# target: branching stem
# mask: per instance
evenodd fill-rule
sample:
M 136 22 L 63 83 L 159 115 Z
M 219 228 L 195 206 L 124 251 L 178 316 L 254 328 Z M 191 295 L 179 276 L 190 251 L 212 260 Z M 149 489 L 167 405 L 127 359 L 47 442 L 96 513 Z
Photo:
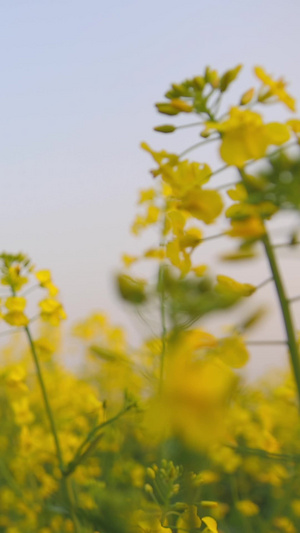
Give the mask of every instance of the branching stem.
M 80 533 L 80 527 L 75 514 L 73 501 L 73 497 L 70 484 L 64 475 L 64 464 L 63 457 L 55 421 L 49 400 L 38 357 L 36 350 L 29 327 L 25 326 L 24 328 L 30 347 L 36 370 L 45 408 L 53 437 L 60 471 L 62 475 L 61 484 L 74 526 L 75 533 Z
M 218 140 L 218 137 L 212 137 L 214 138 L 209 138 L 199 142 L 189 147 L 179 154 L 178 158 L 180 159 L 187 154 L 192 151 L 205 145 L 215 141 Z
M 64 470 L 64 476 L 67 477 L 76 469 L 78 465 L 82 463 L 85 459 L 94 449 L 102 437 L 104 433 L 102 431 L 106 426 L 110 425 L 116 421 L 132 408 L 136 406 L 135 402 L 127 405 L 113 417 L 103 422 L 92 429 L 86 438 L 79 447 L 74 457 L 67 466 Z

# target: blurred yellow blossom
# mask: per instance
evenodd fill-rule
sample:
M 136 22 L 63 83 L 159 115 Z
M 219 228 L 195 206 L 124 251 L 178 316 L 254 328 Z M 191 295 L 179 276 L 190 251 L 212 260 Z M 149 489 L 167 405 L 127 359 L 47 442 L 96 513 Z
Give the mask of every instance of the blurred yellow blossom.
M 51 298 L 47 298 L 38 303 L 41 308 L 41 318 L 46 321 L 55 326 L 59 325 L 62 320 L 67 318 L 66 313 L 61 303 Z
M 268 98 L 275 96 L 280 101 L 286 104 L 287 107 L 292 111 L 296 111 L 296 102 L 294 98 L 287 93 L 285 89 L 287 83 L 281 78 L 277 81 L 273 80 L 271 76 L 267 74 L 263 68 L 257 65 L 254 70 L 256 75 L 262 82 L 264 86 L 267 90 L 263 92 L 260 96 L 260 100 L 263 101 Z

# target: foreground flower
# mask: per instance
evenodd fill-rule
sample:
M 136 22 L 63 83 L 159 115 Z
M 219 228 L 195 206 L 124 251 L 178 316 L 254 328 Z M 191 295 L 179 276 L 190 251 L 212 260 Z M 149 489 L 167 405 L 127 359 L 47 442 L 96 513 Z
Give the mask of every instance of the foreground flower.
M 252 111 L 233 107 L 230 111 L 228 119 L 220 123 L 210 122 L 206 125 L 208 129 L 213 129 L 220 132 L 222 137 L 222 142 L 220 150 L 221 157 L 227 164 L 236 166 L 240 168 L 250 159 L 258 159 L 264 157 L 269 146 L 283 144 L 289 140 L 290 136 L 289 128 L 285 124 L 281 124 L 276 122 L 265 124 L 260 114 Z

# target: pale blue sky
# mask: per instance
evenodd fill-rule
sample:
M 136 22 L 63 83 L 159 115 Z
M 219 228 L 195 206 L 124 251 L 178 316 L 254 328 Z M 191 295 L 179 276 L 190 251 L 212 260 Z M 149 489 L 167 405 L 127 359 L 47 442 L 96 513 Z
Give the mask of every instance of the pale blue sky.
M 207 63 L 221 70 L 243 62 L 246 70 L 241 77 L 240 91 L 251 85 L 252 65 L 261 64 L 274 75 L 283 74 L 290 83 L 290 90 L 296 97 L 300 94 L 299 47 L 300 4 L 295 0 L 172 0 L 132 1 L 70 0 L 2 0 L 0 4 L 1 118 L 1 250 L 27 252 L 41 268 L 50 267 L 61 290 L 70 318 L 83 317 L 91 308 L 107 308 L 118 316 L 112 286 L 112 271 L 117 269 L 121 252 L 133 246 L 129 236 L 129 226 L 133 216 L 137 189 L 151 184 L 149 173 L 150 159 L 139 148 L 140 140 L 146 140 L 156 147 L 183 146 L 185 136 L 168 138 L 152 133 L 153 126 L 164 121 L 156 114 L 153 104 L 160 99 L 171 82 L 200 74 Z

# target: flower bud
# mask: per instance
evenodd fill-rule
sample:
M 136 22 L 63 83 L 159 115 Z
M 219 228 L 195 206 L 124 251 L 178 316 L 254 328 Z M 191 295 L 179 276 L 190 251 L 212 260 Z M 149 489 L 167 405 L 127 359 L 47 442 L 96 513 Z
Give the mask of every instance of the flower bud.
M 171 133 L 175 131 L 176 129 L 176 127 L 172 125 L 162 125 L 154 128 L 155 131 L 163 133 Z
M 253 88 L 251 88 L 243 94 L 240 101 L 240 105 L 247 105 L 253 98 L 255 93 L 255 89 Z
M 201 500 L 201 506 L 207 508 L 216 508 L 218 505 L 218 503 L 214 501 L 203 500 L 202 502 Z
M 149 494 L 153 494 L 153 489 L 151 485 L 147 483 L 147 484 L 144 485 L 144 490 Z
M 155 478 L 155 472 L 152 468 L 148 467 L 146 471 L 148 476 L 152 479 L 154 480 Z

